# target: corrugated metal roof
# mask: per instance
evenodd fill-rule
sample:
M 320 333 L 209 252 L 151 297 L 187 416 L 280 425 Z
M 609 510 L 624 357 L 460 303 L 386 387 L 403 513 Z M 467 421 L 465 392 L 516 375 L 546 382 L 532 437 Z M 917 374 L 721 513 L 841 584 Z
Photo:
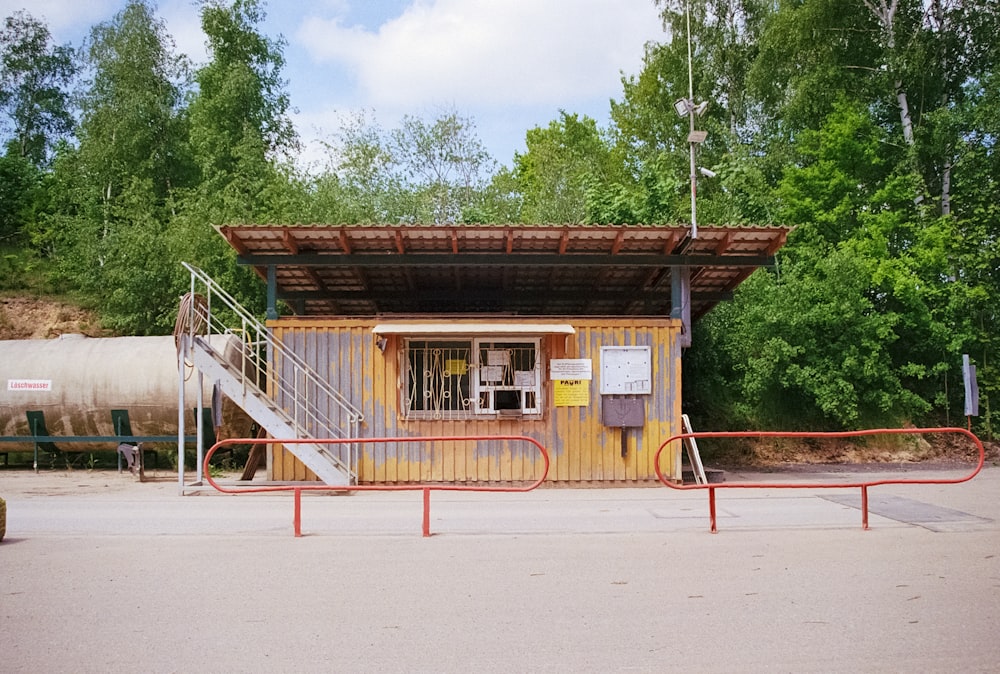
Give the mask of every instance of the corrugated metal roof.
M 251 265 L 265 280 L 269 266 L 275 267 L 277 294 L 296 314 L 372 316 L 390 314 L 504 314 L 538 316 L 601 315 L 665 315 L 671 312 L 671 271 L 683 265 L 691 269 L 691 315 L 698 317 L 729 295 L 757 267 L 769 265 L 791 229 L 787 227 L 699 227 L 697 239 L 688 239 L 689 227 L 657 225 L 624 226 L 462 225 L 229 225 L 217 229 L 239 255 L 240 263 Z

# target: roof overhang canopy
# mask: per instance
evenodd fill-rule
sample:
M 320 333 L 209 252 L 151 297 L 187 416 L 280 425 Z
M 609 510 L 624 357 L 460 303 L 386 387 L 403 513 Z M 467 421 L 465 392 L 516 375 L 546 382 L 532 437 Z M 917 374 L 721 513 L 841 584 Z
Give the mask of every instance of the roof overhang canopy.
M 690 313 L 697 318 L 731 293 L 757 267 L 770 265 L 790 230 L 786 227 L 699 227 L 697 239 L 690 239 L 688 226 L 644 225 L 621 226 L 463 225 L 228 225 L 217 229 L 238 254 L 238 263 L 252 266 L 268 282 L 275 296 L 297 314 L 362 316 L 450 314 L 545 316 L 614 315 L 669 315 L 676 306 L 678 269 L 689 285 Z

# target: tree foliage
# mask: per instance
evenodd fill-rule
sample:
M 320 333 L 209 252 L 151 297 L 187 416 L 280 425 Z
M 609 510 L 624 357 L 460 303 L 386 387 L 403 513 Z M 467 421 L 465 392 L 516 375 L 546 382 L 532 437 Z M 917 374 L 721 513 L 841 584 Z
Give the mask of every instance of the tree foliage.
M 495 164 L 476 133 L 474 120 L 448 108 L 431 121 L 411 115 L 404 116 L 398 128 L 387 130 L 364 114 L 347 119 L 334 143 L 327 144 L 333 173 L 353 209 L 347 217 L 352 221 L 378 223 L 418 222 L 444 224 L 468 220 L 471 214 L 485 208 L 486 186 L 495 169 Z
M 278 179 L 275 173 L 276 164 L 287 159 L 298 147 L 298 139 L 288 116 L 289 102 L 282 77 L 284 40 L 267 38 L 259 28 L 266 15 L 259 0 L 236 0 L 230 3 L 208 0 L 201 5 L 202 28 L 207 38 L 210 61 L 195 72 L 197 93 L 189 108 L 192 150 L 201 173 L 200 191 L 202 205 L 215 222 L 261 217 L 269 202 L 259 198 L 264 190 Z
M 521 217 L 525 223 L 581 223 L 587 221 L 587 189 L 593 183 L 606 183 L 611 175 L 610 149 L 593 119 L 561 111 L 559 119 L 552 121 L 547 128 L 537 127 L 526 132 L 527 152 L 515 154 L 513 172 L 523 199 Z
M 70 46 L 53 46 L 48 28 L 24 10 L 6 17 L 0 36 L 0 107 L 4 114 L 2 129 L 7 136 L 6 154 L 26 159 L 39 168 L 46 166 L 53 146 L 72 130 L 73 120 L 70 108 L 69 89 L 77 70 L 77 64 Z

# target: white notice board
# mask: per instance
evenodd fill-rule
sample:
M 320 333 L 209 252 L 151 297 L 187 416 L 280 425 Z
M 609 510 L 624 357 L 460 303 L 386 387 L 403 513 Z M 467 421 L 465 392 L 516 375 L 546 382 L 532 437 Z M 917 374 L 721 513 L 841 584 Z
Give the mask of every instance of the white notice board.
M 630 346 L 626 347 L 601 347 L 601 373 L 600 392 L 605 395 L 628 394 L 650 394 L 652 381 L 651 350 L 650 346 Z
M 555 381 L 576 380 L 592 380 L 592 363 L 591 359 L 550 359 L 550 379 Z

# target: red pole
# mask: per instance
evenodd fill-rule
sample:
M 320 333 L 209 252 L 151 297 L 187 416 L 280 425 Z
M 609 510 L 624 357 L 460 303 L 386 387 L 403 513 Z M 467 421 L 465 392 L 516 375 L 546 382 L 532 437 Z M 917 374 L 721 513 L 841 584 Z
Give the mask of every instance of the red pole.
M 717 533 L 717 514 L 716 512 L 715 487 L 708 487 L 709 497 L 710 516 L 711 524 L 711 533 Z
M 861 505 L 863 522 L 862 520 L 863 530 L 869 530 L 868 517 L 868 492 L 867 485 L 861 485 Z
M 430 528 L 430 488 L 424 486 L 423 491 L 423 516 L 422 529 L 424 537 L 431 537 Z
M 294 515 L 293 519 L 294 533 L 294 537 L 301 537 L 301 496 L 302 490 L 298 488 L 293 489 L 294 497 Z

